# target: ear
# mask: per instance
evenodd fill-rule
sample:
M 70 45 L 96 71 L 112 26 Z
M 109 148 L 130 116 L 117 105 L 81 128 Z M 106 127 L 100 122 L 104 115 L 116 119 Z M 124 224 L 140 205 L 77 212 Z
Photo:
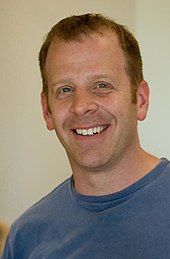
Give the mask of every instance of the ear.
M 48 130 L 53 130 L 54 128 L 53 121 L 51 115 L 51 111 L 50 113 L 48 101 L 46 96 L 42 91 L 41 96 L 41 103 L 43 112 L 43 116 L 45 120 L 46 124 Z
M 147 82 L 143 80 L 139 85 L 138 87 L 137 96 L 137 120 L 142 121 L 146 118 L 147 113 L 149 104 L 149 87 Z

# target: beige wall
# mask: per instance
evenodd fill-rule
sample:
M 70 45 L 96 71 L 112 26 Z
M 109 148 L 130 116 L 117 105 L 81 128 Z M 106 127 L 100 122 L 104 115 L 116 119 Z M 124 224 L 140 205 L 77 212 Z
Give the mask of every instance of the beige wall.
M 148 0 L 136 0 L 136 8 L 135 31 L 140 43 L 144 64 L 144 72 L 145 78 L 149 83 L 151 91 L 150 105 L 148 119 L 144 122 L 140 123 L 140 130 L 141 142 L 143 143 L 143 147 L 152 153 L 160 157 L 166 157 L 170 159 L 170 146 L 169 142 L 170 126 L 170 0 L 154 0 L 156 1 Z
M 1 81 L 0 88 L 1 92 L 0 101 L 1 106 L 0 113 L 0 212 L 0 218 L 6 219 L 10 223 L 17 217 L 27 208 L 51 190 L 62 181 L 70 175 L 70 169 L 65 154 L 54 133 L 47 131 L 42 117 L 39 99 L 39 95 L 41 90 L 41 83 L 37 59 L 39 49 L 42 43 L 43 36 L 57 20 L 68 15 L 87 12 L 100 12 L 113 18 L 122 23 L 126 24 L 139 38 L 144 59 L 145 75 L 150 84 L 152 92 L 151 104 L 149 118 L 139 126 L 143 145 L 148 150 L 158 155 L 170 157 L 170 146 L 167 140 L 170 129 L 169 115 L 170 105 L 169 99 L 170 93 L 170 80 L 169 76 L 170 64 L 170 21 L 169 17 L 170 5 L 168 0 L 159 1 L 133 0 L 82 0 L 68 1 L 51 0 L 47 1 L 35 0 L 26 1 L 22 0 L 0 0 L 0 29 L 1 33 L 0 48 L 0 75 Z
M 41 83 L 37 59 L 40 46 L 41 46 L 43 37 L 58 20 L 68 15 L 89 12 L 100 12 L 113 18 L 122 23 L 126 24 L 132 29 L 134 29 L 134 0 L 99 0 L 95 1 L 87 0 L 76 0 L 72 1 L 66 0 L 51 0 L 47 1 L 37 0 L 0 0 L 0 29 L 1 33 L 0 48 L 0 76 L 1 80 L 0 87 L 1 92 L 0 101 L 1 106 L 0 113 L 0 209 L 0 218 L 3 218 L 10 223 L 26 209 L 70 175 L 70 169 L 64 151 L 53 133 L 47 131 L 42 117 L 39 99 L 39 95 L 41 90 Z

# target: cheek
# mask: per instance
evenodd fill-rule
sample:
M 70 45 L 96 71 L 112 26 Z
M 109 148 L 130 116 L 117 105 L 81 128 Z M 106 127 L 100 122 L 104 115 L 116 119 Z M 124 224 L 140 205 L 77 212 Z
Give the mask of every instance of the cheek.
M 56 131 L 64 129 L 66 129 L 68 123 L 67 123 L 69 116 L 69 105 L 63 105 L 55 104 L 52 109 L 52 118 L 55 128 Z
M 115 97 L 111 96 L 107 96 L 102 98 L 101 98 L 97 100 L 96 101 L 97 106 L 98 104 L 99 109 L 105 111 L 105 112 L 110 114 L 113 115 L 117 109 L 117 101 Z
M 132 104 L 131 100 L 127 99 L 121 101 L 119 101 L 113 105 L 112 112 L 115 117 L 117 123 L 120 124 L 124 125 L 127 124 L 134 124 L 137 118 L 136 109 L 136 105 Z
M 124 114 L 124 110 L 125 108 L 122 102 L 122 100 L 121 100 L 115 96 L 114 97 L 112 96 L 113 97 L 103 99 L 99 104 L 99 108 L 100 106 L 102 110 L 103 110 L 108 114 L 109 114 L 113 117 L 115 117 L 115 119 L 119 117 L 123 117 Z

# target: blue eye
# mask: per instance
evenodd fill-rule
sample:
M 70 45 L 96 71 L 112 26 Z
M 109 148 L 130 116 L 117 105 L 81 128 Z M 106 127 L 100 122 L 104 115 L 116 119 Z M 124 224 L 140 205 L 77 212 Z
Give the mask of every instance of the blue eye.
M 63 87 L 59 87 L 56 91 L 56 96 L 58 99 L 62 99 L 67 98 L 72 95 L 73 92 L 73 88 L 69 86 L 61 86 Z
M 102 96 L 110 93 L 114 91 L 114 88 L 112 84 L 108 82 L 103 81 L 99 81 L 94 84 L 93 92 L 99 95 L 103 95 Z
M 72 91 L 72 89 L 68 87 L 64 87 L 60 89 L 59 88 L 59 93 L 67 93 L 71 91 Z

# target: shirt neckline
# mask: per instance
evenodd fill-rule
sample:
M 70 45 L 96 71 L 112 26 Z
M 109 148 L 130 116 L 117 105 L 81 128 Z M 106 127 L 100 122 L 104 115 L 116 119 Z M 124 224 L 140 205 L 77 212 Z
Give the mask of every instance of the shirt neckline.
M 81 194 L 76 191 L 74 187 L 74 181 L 73 176 L 71 177 L 70 184 L 70 188 L 71 196 L 77 204 L 86 209 L 96 211 L 101 211 L 117 205 L 131 198 L 134 193 L 143 188 L 156 178 L 169 163 L 168 159 L 163 158 L 157 166 L 147 174 L 136 182 L 124 189 L 118 192 L 111 194 L 100 196 L 94 196 Z

